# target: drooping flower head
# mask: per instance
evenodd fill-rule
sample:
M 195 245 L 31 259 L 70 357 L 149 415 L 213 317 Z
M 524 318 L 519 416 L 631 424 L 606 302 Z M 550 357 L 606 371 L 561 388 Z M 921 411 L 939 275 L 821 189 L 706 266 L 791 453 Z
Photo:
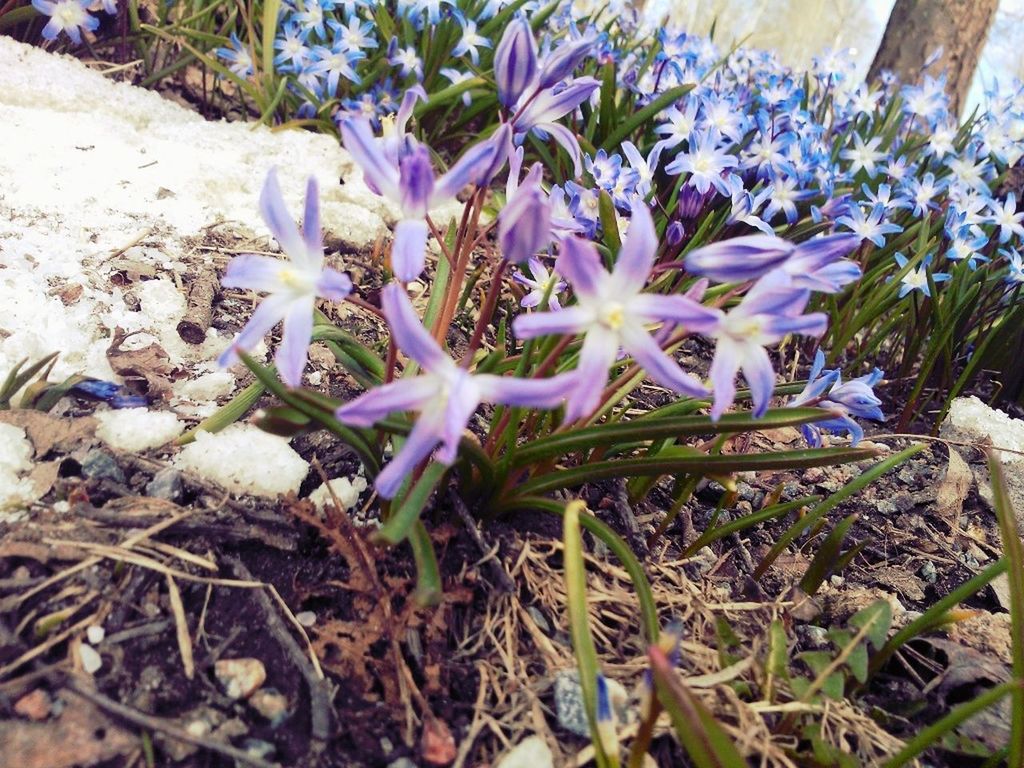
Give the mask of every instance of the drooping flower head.
M 471 184 L 486 185 L 504 163 L 508 152 L 509 128 L 503 125 L 488 139 L 469 148 L 447 172 L 439 177 L 435 174 L 428 149 L 405 133 L 405 125 L 411 115 L 416 98 L 421 91 L 411 90 L 405 96 L 393 126 L 380 138 L 374 136 L 369 121 L 358 117 L 344 118 L 340 124 L 344 145 L 363 171 L 365 183 L 373 191 L 401 207 L 402 217 L 396 226 L 391 258 L 393 271 L 401 282 L 414 280 L 424 268 L 426 243 L 430 231 L 425 218 L 429 210 L 455 197 L 462 188 Z

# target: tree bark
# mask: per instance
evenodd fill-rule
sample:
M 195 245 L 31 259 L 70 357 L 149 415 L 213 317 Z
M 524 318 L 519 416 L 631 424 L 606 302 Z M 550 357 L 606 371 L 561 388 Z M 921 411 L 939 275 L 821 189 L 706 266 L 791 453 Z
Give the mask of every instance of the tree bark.
M 883 70 L 892 70 L 904 83 L 918 82 L 927 57 L 941 45 L 944 53 L 933 66 L 933 72 L 945 71 L 947 75 L 946 89 L 951 101 L 950 107 L 953 114 L 958 114 L 969 89 L 978 60 L 998 5 L 998 0 L 896 0 L 882 40 L 869 71 L 868 79 L 874 81 Z

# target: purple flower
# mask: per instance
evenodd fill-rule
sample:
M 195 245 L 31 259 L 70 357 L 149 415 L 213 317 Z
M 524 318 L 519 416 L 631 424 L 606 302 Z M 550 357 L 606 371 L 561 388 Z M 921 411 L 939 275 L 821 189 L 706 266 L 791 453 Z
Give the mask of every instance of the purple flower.
M 541 186 L 542 165 L 536 162 L 522 183 L 516 188 L 499 214 L 498 221 L 498 241 L 503 255 L 509 262 L 520 263 L 528 259 L 551 242 L 551 207 Z
M 554 272 L 550 272 L 538 258 L 530 258 L 527 263 L 530 277 L 522 272 L 518 272 L 513 275 L 513 280 L 531 289 L 529 293 L 521 300 L 520 305 L 525 308 L 538 307 L 546 295 L 550 311 L 556 311 L 561 309 L 557 296 L 565 290 L 567 284 Z
M 341 120 L 340 127 L 345 147 L 363 171 L 366 184 L 374 192 L 399 205 L 403 216 L 396 226 L 391 259 L 393 271 L 400 281 L 407 282 L 416 278 L 424 267 L 426 242 L 429 232 L 425 217 L 429 210 L 444 202 L 455 198 L 457 192 L 468 184 L 487 184 L 505 160 L 509 142 L 509 128 L 503 125 L 488 139 L 473 146 L 441 177 L 436 177 L 427 148 L 403 133 L 415 99 L 406 94 L 391 136 L 380 140 L 375 137 L 367 120 L 353 117 Z
M 567 423 L 588 415 L 599 405 L 601 394 L 608 379 L 608 371 L 622 348 L 634 358 L 655 382 L 683 394 L 702 396 L 707 391 L 696 378 L 685 372 L 660 348 L 645 326 L 658 320 L 680 324 L 691 331 L 704 332 L 716 325 L 716 311 L 708 309 L 688 297 L 642 293 L 655 259 L 658 243 L 652 218 L 645 204 L 637 200 L 633 205 L 631 222 L 613 272 L 606 272 L 594 244 L 577 238 L 564 238 L 556 267 L 572 286 L 578 303 L 556 312 L 542 312 L 518 316 L 513 323 L 513 330 L 521 339 L 550 334 L 583 333 L 584 337 L 576 373 L 577 384 L 566 408 Z
M 317 296 L 340 302 L 351 292 L 352 284 L 348 276 L 324 265 L 317 184 L 313 176 L 308 179 L 302 234 L 285 207 L 275 171 L 270 170 L 260 197 L 260 208 L 263 220 L 290 261 L 252 254 L 239 255 L 232 259 L 221 282 L 226 287 L 238 287 L 269 293 L 246 325 L 218 361 L 224 367 L 237 360 L 237 351 L 251 349 L 277 322 L 284 321 L 283 337 L 275 358 L 282 380 L 291 387 L 299 387 L 307 359 L 307 350 L 312 333 L 314 304 Z
M 32 0 L 32 6 L 40 13 L 51 17 L 42 30 L 42 36 L 48 40 L 54 40 L 60 32 L 64 32 L 74 43 L 78 44 L 82 42 L 81 31 L 95 31 L 99 25 L 99 20 L 88 13 L 87 8 L 90 4 L 90 0 Z
M 528 101 L 512 120 L 512 125 L 517 141 L 532 130 L 551 135 L 569 154 L 573 158 L 575 175 L 579 176 L 582 171 L 580 147 L 574 133 L 564 125 L 554 122 L 577 108 L 582 102 L 587 100 L 601 84 L 597 79 L 588 76 L 574 79 L 557 88 L 549 88 L 538 91 Z
M 717 340 L 717 346 L 710 370 L 710 376 L 714 394 L 711 416 L 717 420 L 735 399 L 735 376 L 741 369 L 751 392 L 755 416 L 761 416 L 767 410 L 775 382 L 774 370 L 765 346 L 777 343 L 791 333 L 819 336 L 826 330 L 827 318 L 823 313 L 802 314 L 809 298 L 809 290 L 794 287 L 789 277 L 780 270 L 775 270 L 760 279 L 745 296 L 739 305 L 728 312 L 713 310 L 719 318 L 711 332 L 700 331 Z
M 392 283 L 382 291 L 382 307 L 397 347 L 420 367 L 424 373 L 379 386 L 337 409 L 336 416 L 342 423 L 367 428 L 394 411 L 420 411 L 420 416 L 398 453 L 376 478 L 374 487 L 383 498 L 394 498 L 406 476 L 439 445 L 434 460 L 449 465 L 455 460 L 459 443 L 471 417 L 482 402 L 541 408 L 556 407 L 573 388 L 573 376 L 564 374 L 545 379 L 526 379 L 488 374 L 472 374 L 455 363 L 441 348 L 422 325 L 403 289 Z

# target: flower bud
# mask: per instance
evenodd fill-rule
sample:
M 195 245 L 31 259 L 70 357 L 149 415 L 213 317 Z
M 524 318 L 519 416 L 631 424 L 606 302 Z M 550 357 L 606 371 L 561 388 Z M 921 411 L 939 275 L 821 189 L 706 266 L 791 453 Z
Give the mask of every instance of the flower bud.
M 507 109 L 515 104 L 536 75 L 537 69 L 537 48 L 529 23 L 521 15 L 509 24 L 496 48 L 494 58 L 494 71 L 500 100 Z
M 551 218 L 550 205 L 540 185 L 540 174 L 531 172 L 525 182 L 517 188 L 499 215 L 498 230 L 498 242 L 505 259 L 514 263 L 520 263 L 527 260 L 548 244 L 551 238 Z

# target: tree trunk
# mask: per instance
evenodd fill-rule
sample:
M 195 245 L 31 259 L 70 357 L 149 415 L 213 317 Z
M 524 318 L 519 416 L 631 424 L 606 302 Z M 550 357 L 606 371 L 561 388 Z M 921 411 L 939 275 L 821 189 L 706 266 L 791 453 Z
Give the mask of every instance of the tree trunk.
M 918 82 L 927 57 L 941 45 L 943 52 L 931 71 L 938 72 L 945 71 L 947 75 L 947 92 L 950 97 L 952 114 L 958 114 L 969 89 L 978 60 L 998 5 L 998 0 L 896 0 L 882 40 L 869 71 L 868 79 L 873 80 L 884 70 L 892 70 L 904 83 Z

